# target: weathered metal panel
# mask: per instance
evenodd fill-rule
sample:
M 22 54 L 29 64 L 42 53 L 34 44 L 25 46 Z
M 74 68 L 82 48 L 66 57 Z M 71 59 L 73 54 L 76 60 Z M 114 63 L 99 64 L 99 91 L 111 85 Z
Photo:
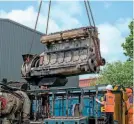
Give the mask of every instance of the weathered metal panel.
M 8 19 L 0 19 L 0 80 L 4 79 L 2 78 L 7 78 L 8 80 L 19 81 L 20 81 L 21 77 L 21 66 L 23 62 L 22 59 L 22 54 L 25 54 L 29 52 L 30 46 L 32 41 L 33 33 L 33 29 L 31 29 L 25 26 L 15 22 Z M 32 54 L 37 54 L 41 53 L 44 49 L 44 45 L 40 43 L 39 42 L 40 38 L 43 34 L 41 32 L 37 32 L 36 30 L 35 34 L 34 41 L 33 41 Z M 72 86 L 78 86 L 78 78 L 76 75 L 75 77 L 69 78 L 69 83 L 66 85 Z M 75 82 L 77 83 L 74 83 Z

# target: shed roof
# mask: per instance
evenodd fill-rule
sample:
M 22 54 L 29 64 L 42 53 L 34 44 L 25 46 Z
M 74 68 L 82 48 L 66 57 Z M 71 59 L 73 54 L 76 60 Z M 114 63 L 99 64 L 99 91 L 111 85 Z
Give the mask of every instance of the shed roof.
M 14 24 L 29 30 L 30 31 L 34 32 L 34 31 L 39 34 L 42 35 L 43 35 L 43 33 L 36 30 L 36 32 L 34 29 L 30 28 L 29 27 L 24 25 L 12 20 L 5 18 L 0 18 L 0 21 L 5 21 L 10 22 Z

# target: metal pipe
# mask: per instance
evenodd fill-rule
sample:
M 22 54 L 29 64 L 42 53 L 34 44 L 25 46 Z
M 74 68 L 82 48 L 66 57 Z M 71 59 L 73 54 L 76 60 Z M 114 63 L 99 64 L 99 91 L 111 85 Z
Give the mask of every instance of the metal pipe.
M 34 119 L 37 120 L 37 116 L 38 108 L 37 103 L 38 105 L 37 98 L 37 93 L 35 96 L 35 101 L 36 107 L 35 105 L 36 110 L 34 115 Z
M 66 115 L 68 118 L 68 91 L 66 91 Z
M 47 110 L 46 109 L 47 114 L 46 112 L 47 117 L 50 117 L 50 102 L 48 94 L 47 95 L 47 108 L 46 106 Z
M 64 113 L 64 94 L 62 97 L 62 117 Z
M 53 92 L 52 94 L 52 111 L 51 115 L 53 118 L 54 114 L 54 105 L 55 97 Z
M 96 101 L 96 113 L 95 124 L 98 124 L 98 116 L 97 118 L 98 114 L 98 103 Z M 98 85 L 96 85 L 96 99 L 98 95 Z
M 82 116 L 83 104 L 83 99 L 84 91 L 85 90 L 81 89 L 81 97 L 80 110 L 80 116 Z

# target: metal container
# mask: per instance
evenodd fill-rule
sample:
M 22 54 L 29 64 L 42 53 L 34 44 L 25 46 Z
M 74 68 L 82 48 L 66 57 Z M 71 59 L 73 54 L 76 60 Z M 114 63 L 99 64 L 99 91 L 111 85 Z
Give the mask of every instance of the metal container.
M 83 105 L 82 116 L 96 117 L 96 108 L 97 110 L 97 117 L 105 116 L 104 115 L 104 114 L 101 110 L 101 108 L 102 106 L 96 102 L 94 96 L 90 97 L 84 97 L 83 101 Z M 66 116 L 66 99 L 58 98 L 56 98 L 54 104 L 54 116 Z M 68 100 L 68 116 L 71 116 L 69 117 L 73 116 L 73 106 L 77 104 L 79 104 L 79 98 L 77 97 L 69 97 Z M 103 94 L 99 94 L 98 97 L 100 100 L 102 96 L 103 98 Z M 52 103 L 50 98 L 50 109 L 53 109 L 52 108 Z M 49 110 L 51 111 L 53 110 L 51 110 Z

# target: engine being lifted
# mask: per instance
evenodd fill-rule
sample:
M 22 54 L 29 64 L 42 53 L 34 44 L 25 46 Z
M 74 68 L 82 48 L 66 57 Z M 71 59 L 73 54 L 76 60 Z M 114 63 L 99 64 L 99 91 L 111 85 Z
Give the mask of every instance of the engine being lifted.
M 47 35 L 42 36 L 40 40 L 42 44 L 45 44 L 47 48 L 48 49 L 39 55 L 28 55 L 30 54 L 23 55 L 23 58 L 24 62 L 21 69 L 22 75 L 25 79 L 33 83 L 33 79 L 37 84 L 40 82 L 45 82 L 46 79 L 47 85 L 51 84 L 54 81 L 51 81 L 52 77 L 55 82 L 60 82 L 59 86 L 64 85 L 65 85 L 66 80 L 65 76 L 66 77 L 74 75 L 85 74 L 95 73 L 99 72 L 100 68 L 101 65 L 102 67 L 105 63 L 105 59 L 101 58 L 100 47 L 100 41 L 99 41 L 97 28 L 95 27 L 89 26 L 91 27 L 84 27 L 76 29 L 59 32 Z

